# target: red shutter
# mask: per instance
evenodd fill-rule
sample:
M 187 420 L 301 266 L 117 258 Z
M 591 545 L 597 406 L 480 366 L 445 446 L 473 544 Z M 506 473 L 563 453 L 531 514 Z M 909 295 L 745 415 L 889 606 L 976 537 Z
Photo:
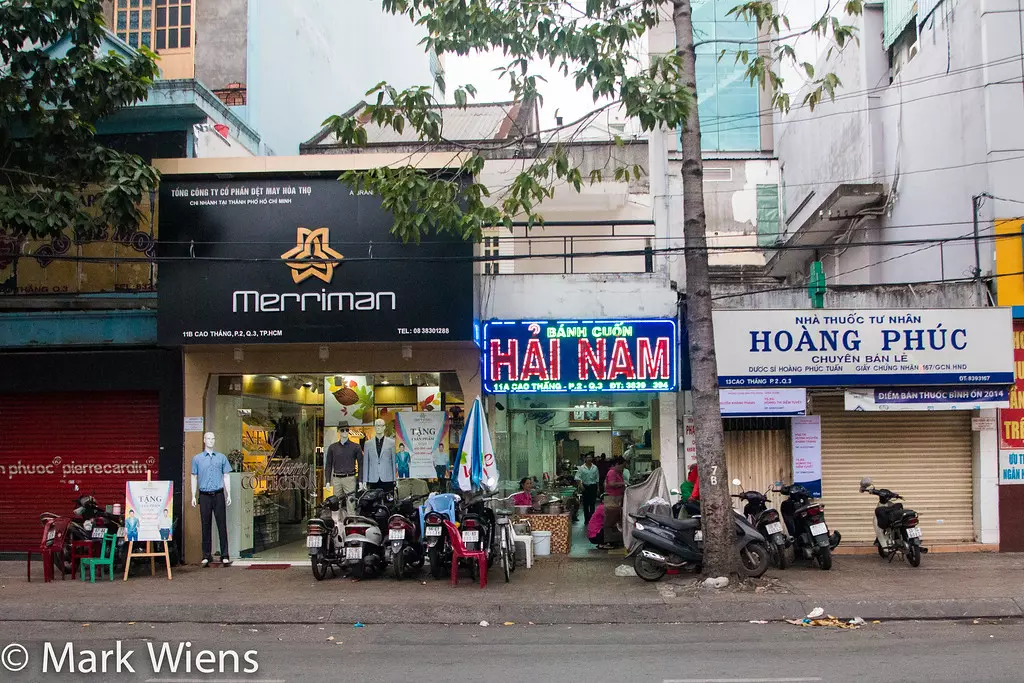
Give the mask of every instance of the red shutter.
M 41 531 L 38 515 L 45 510 L 67 516 L 74 510 L 74 498 L 87 494 L 94 495 L 100 505 L 124 503 L 125 481 L 145 479 L 148 468 L 157 479 L 159 450 L 158 423 L 158 394 L 154 392 L 68 392 L 57 394 L 0 394 L 0 544 L 38 544 Z

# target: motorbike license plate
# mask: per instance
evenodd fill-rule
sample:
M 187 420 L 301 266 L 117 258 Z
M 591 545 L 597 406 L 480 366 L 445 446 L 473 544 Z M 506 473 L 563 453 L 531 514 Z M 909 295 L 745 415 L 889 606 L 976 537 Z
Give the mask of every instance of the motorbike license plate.
M 442 535 L 442 531 L 441 527 L 437 526 L 427 526 L 425 534 L 428 537 L 438 537 Z
M 906 533 L 908 538 L 922 538 L 922 532 L 919 527 L 912 527 L 906 529 Z
M 94 527 L 92 531 L 91 535 L 93 539 L 100 539 L 104 537 L 106 533 L 106 528 L 102 527 Z
M 771 534 L 782 533 L 783 527 L 781 523 L 775 522 L 777 523 L 771 523 L 766 525 L 766 533 Z
M 321 548 L 323 544 L 323 536 L 307 536 L 307 548 Z
M 405 529 L 389 529 L 389 540 L 405 540 Z
M 56 533 L 56 529 L 50 529 L 47 534 L 47 541 L 51 541 L 55 539 Z
M 827 525 L 824 523 L 818 523 L 810 526 L 810 532 L 812 536 L 827 535 L 828 533 Z
M 354 547 L 345 547 L 345 558 L 348 560 L 362 560 L 362 546 L 356 546 Z
M 702 541 L 703 539 L 703 534 L 702 530 L 698 530 L 694 532 L 694 540 L 697 541 Z
M 474 543 L 479 541 L 479 530 L 467 530 L 462 532 L 462 539 L 464 543 Z

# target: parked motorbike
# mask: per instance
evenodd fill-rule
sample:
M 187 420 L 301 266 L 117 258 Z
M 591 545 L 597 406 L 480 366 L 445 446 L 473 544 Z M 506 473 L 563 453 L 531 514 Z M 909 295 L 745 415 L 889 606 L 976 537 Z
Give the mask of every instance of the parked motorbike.
M 790 538 L 784 531 L 784 527 L 779 514 L 774 508 L 768 507 L 767 493 L 774 489 L 770 488 L 764 493 L 754 490 L 744 491 L 732 496 L 746 501 L 743 510 L 743 514 L 748 520 L 767 540 L 766 545 L 773 565 L 780 569 L 785 569 L 789 561 L 785 550 L 792 542 Z M 740 480 L 734 479 L 732 483 L 737 486 L 742 484 Z
M 400 580 L 421 570 L 426 558 L 426 548 L 421 537 L 416 502 L 428 497 L 424 495 L 403 499 L 397 503 L 397 511 L 388 518 L 388 547 L 385 552 L 391 564 L 394 578 Z
M 307 524 L 307 546 L 314 578 L 318 581 L 325 579 L 329 569 L 332 575 L 335 567 L 340 568 L 343 557 L 344 541 L 342 534 L 344 527 L 336 522 L 331 513 L 340 511 L 341 501 L 337 496 L 329 496 L 317 508 L 315 517 L 310 518 Z
M 630 517 L 634 520 L 633 538 L 638 541 L 626 558 L 633 558 L 634 568 L 638 576 L 645 581 L 659 581 L 669 568 L 700 567 L 703 561 L 703 535 L 700 515 L 681 520 L 667 515 L 644 514 Z M 767 570 L 770 558 L 764 537 L 744 516 L 734 513 L 736 540 L 734 546 L 740 560 L 740 571 L 746 576 L 755 578 L 760 576 Z
M 393 500 L 393 493 L 375 489 L 370 489 L 359 495 L 354 504 L 355 514 L 348 516 L 344 519 L 344 555 L 339 565 L 348 568 L 354 578 L 361 579 L 379 575 L 386 567 L 385 549 L 383 543 L 383 533 L 391 513 L 390 505 Z
M 825 505 L 815 498 L 808 489 L 798 484 L 793 484 L 777 489 L 787 498 L 780 507 L 783 519 L 793 540 L 795 558 L 814 559 L 822 570 L 829 570 L 832 566 L 832 551 L 840 544 L 841 536 L 837 530 L 830 534 L 824 516 Z
M 922 546 L 922 531 L 919 525 L 919 517 L 915 511 L 904 508 L 903 504 L 895 501 L 904 500 L 901 495 L 888 489 L 878 489 L 870 487 L 873 481 L 869 478 L 864 478 L 860 483 L 860 493 L 868 493 L 878 497 L 878 505 L 875 509 L 873 521 L 876 538 L 874 543 L 880 556 L 887 559 L 891 562 L 897 553 L 903 555 L 912 567 L 919 567 L 922 554 L 927 553 L 928 549 Z
M 443 577 L 450 566 L 452 555 L 452 547 L 443 523 L 446 519 L 454 524 L 458 523 L 458 511 L 461 498 L 458 494 L 439 494 L 451 497 L 452 507 L 456 512 L 452 515 L 440 512 L 435 509 L 422 511 L 423 519 L 423 537 L 432 578 L 438 579 Z
M 484 550 L 487 555 L 487 567 L 490 568 L 498 554 L 494 547 L 498 539 L 495 532 L 497 524 L 494 511 L 487 506 L 486 498 L 480 497 L 466 503 L 461 516 L 461 522 L 460 533 L 467 550 L 472 551 Z M 478 579 L 479 564 L 471 561 L 469 565 L 474 579 Z

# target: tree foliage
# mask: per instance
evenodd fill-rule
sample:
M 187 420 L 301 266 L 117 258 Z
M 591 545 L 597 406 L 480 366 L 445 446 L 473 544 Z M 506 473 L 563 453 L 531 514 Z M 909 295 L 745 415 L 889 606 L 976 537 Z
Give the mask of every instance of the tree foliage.
M 349 116 L 332 116 L 324 122 L 340 145 L 366 146 L 365 121 L 400 132 L 414 131 L 425 152 L 434 143 L 461 150 L 456 167 L 463 172 L 461 179 L 415 168 L 410 164 L 347 172 L 342 180 L 381 196 L 386 207 L 395 214 L 394 234 L 413 242 L 427 232 L 446 232 L 468 238 L 478 238 L 483 227 L 543 222 L 541 206 L 560 184 L 580 190 L 583 184 L 612 179 L 628 181 L 644 170 L 623 166 L 582 176 L 566 145 L 602 112 L 616 106 L 644 132 L 682 127 L 695 103 L 694 91 L 680 79 L 680 56 L 676 53 L 646 55 L 642 48 L 650 32 L 659 22 L 672 20 L 673 0 L 381 0 L 384 11 L 405 16 L 425 30 L 424 48 L 438 54 L 466 56 L 483 50 L 504 55 L 495 77 L 507 83 L 510 100 L 544 102 L 545 82 L 534 66 L 543 61 L 592 97 L 596 107 L 582 118 L 541 132 L 532 139 L 522 136 L 468 146 L 445 138 L 440 105 L 450 88 L 456 107 L 466 106 L 476 95 L 474 84 L 448 85 L 441 74 L 435 84 L 400 90 L 381 82 L 367 92 L 369 102 L 365 110 Z M 795 62 L 797 56 L 788 43 L 768 38 L 771 50 L 757 51 L 758 41 L 744 41 L 734 57 L 747 65 L 747 78 L 770 90 L 775 106 L 786 111 L 790 106 L 780 69 L 785 61 Z M 518 147 L 529 147 L 530 163 L 499 193 L 478 181 L 486 158 L 511 154 Z M 756 24 L 764 35 L 775 35 L 788 27 L 788 19 L 777 11 L 774 0 L 754 0 L 738 4 L 729 14 Z M 840 48 L 854 38 L 854 29 L 827 13 L 811 26 L 786 35 L 812 34 L 832 41 Z M 842 85 L 833 73 L 814 79 L 811 66 L 807 65 L 811 81 L 804 103 L 812 107 Z M 846 13 L 859 14 L 862 0 L 845 0 Z
M 158 183 L 157 173 L 142 158 L 106 147 L 97 140 L 96 123 L 119 109 L 144 99 L 157 74 L 156 55 L 144 47 L 130 60 L 116 53 L 100 54 L 100 48 L 105 35 L 102 0 L 5 0 L 0 3 L 0 232 L 17 237 L 46 237 L 69 233 L 82 240 L 103 234 L 108 228 L 134 230 L 141 218 L 137 205 Z

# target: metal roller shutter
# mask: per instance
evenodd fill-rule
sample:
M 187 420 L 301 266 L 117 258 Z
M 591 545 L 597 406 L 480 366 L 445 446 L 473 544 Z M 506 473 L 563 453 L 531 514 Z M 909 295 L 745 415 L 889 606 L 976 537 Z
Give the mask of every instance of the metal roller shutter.
M 750 430 L 746 431 L 725 431 L 725 451 L 729 480 L 736 478 L 741 480 L 743 490 L 755 489 L 763 492 L 776 481 L 790 482 L 792 478 L 792 462 L 789 432 L 784 430 Z M 783 498 L 777 494 L 770 494 L 769 497 L 776 509 Z M 730 490 L 733 494 L 739 492 L 730 483 Z M 736 501 L 736 506 L 741 509 L 742 505 Z
M 38 544 L 41 532 L 39 514 L 45 510 L 66 516 L 74 510 L 74 498 L 86 494 L 94 495 L 101 505 L 124 503 L 125 481 L 144 480 L 147 468 L 157 475 L 159 453 L 159 409 L 157 392 L 69 392 L 58 394 L 0 394 L 0 546 L 15 544 Z
M 966 411 L 924 412 L 846 412 L 842 396 L 815 395 L 812 402 L 813 414 L 821 415 L 823 496 L 829 527 L 841 531 L 844 541 L 871 543 L 874 539 L 872 517 L 877 498 L 858 492 L 859 481 L 869 475 L 876 487 L 894 490 L 906 498 L 905 505 L 919 513 L 926 542 L 961 542 L 974 540 L 971 413 Z

